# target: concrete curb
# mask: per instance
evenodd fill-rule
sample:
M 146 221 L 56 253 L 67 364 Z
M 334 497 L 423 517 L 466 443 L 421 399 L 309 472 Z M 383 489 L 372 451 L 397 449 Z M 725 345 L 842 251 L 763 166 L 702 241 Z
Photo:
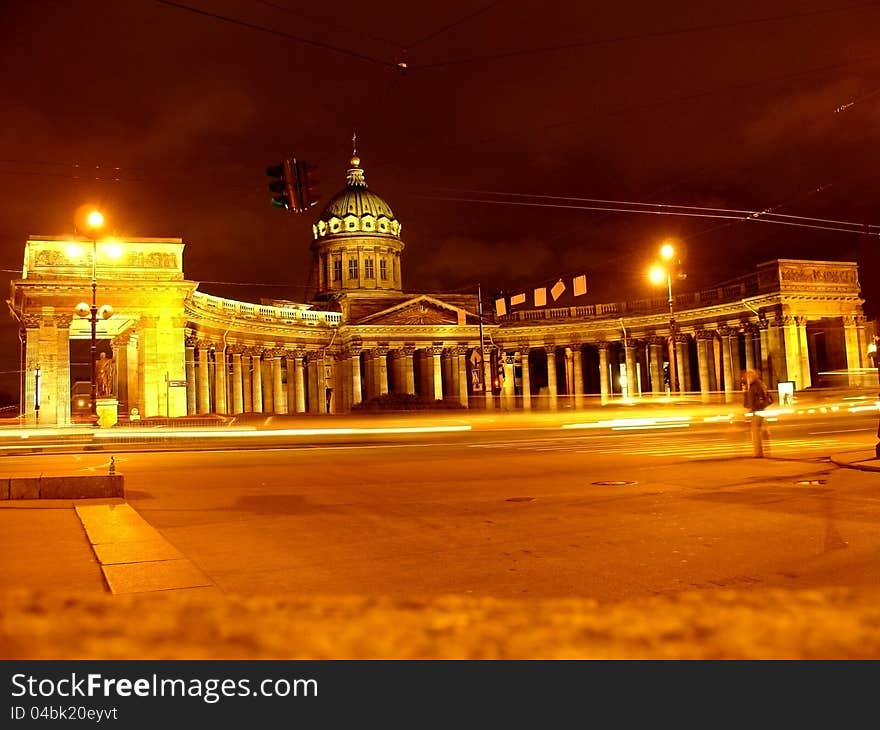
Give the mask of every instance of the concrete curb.
M 0 482 L 0 500 L 67 499 L 79 499 L 124 497 L 124 478 L 122 474 L 110 475 L 51 476 L 29 477 L 10 477 Z
M 830 457 L 831 462 L 840 467 L 864 471 L 880 472 L 880 460 L 877 459 L 875 454 L 869 451 L 859 451 L 857 452 L 846 452 L 842 454 L 832 454 Z

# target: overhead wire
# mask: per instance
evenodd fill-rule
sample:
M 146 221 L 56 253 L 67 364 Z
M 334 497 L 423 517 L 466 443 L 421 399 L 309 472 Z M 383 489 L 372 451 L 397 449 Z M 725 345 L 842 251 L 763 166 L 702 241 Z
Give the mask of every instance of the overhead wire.
M 692 33 L 706 32 L 780 21 L 862 9 L 880 7 L 880 3 L 875 0 L 841 7 L 822 8 L 808 11 L 740 20 L 683 27 L 664 30 L 578 41 L 528 49 L 519 49 L 511 51 L 467 58 L 447 60 L 416 66 L 423 70 L 529 56 L 566 50 L 642 40 L 647 40 Z
M 431 196 L 415 196 L 420 198 L 440 201 L 532 207 L 574 210 L 581 210 L 675 216 L 761 222 L 798 227 L 875 236 L 880 237 L 880 226 L 871 224 L 847 223 L 851 228 L 836 226 L 824 226 L 813 223 L 793 221 L 783 221 L 760 215 L 760 210 L 746 215 L 726 214 L 719 212 L 699 212 L 699 207 L 692 210 L 654 210 L 617 206 L 572 205 L 557 203 L 544 203 L 532 201 L 519 201 Z
M 170 0 L 151 0 L 156 3 L 252 30 L 265 33 L 303 44 L 344 55 L 374 64 L 390 67 L 396 67 L 396 64 L 391 61 L 380 59 L 352 50 L 321 41 L 296 35 L 277 29 L 224 15 Z

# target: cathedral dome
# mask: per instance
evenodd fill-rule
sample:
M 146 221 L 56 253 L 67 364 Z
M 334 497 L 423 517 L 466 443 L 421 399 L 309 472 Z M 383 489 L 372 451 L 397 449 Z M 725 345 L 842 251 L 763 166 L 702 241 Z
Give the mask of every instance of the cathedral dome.
M 402 227 L 395 217 L 389 205 L 379 196 L 369 190 L 361 164 L 360 158 L 355 155 L 351 158 L 351 166 L 347 174 L 347 186 L 331 198 L 313 228 L 315 240 L 331 236 L 368 236 L 391 237 L 399 239 Z

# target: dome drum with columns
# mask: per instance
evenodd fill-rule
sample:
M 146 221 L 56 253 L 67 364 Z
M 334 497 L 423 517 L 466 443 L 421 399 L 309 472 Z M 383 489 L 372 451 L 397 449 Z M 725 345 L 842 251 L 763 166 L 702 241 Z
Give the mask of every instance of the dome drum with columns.
M 354 155 L 351 159 L 345 188 L 332 198 L 313 227 L 313 278 L 317 286 L 316 298 L 322 298 L 331 293 L 344 291 L 375 292 L 402 291 L 400 257 L 404 244 L 400 237 L 402 227 L 388 204 L 380 197 L 368 189 L 359 156 Z
M 116 313 L 100 325 L 99 338 L 111 343 L 118 387 L 118 418 L 123 420 L 136 408 L 141 418 L 217 414 L 346 413 L 365 400 L 393 393 L 450 401 L 466 408 L 519 410 L 572 408 L 624 399 L 667 397 L 669 319 L 666 300 L 610 303 L 519 311 L 498 319 L 486 314 L 480 327 L 476 294 L 407 293 L 402 288 L 400 224 L 386 202 L 368 190 L 359 158 L 353 156 L 344 189 L 332 198 L 315 224 L 313 250 L 317 294 L 310 303 L 247 303 L 198 292 L 198 282 L 184 279 L 181 239 L 115 239 L 116 256 L 97 259 L 98 292 Z M 794 380 L 796 389 L 808 388 L 826 371 L 841 370 L 850 381 L 870 365 L 866 349 L 874 331 L 863 315 L 857 264 L 849 262 L 777 260 L 713 289 L 676 297 L 675 366 L 681 389 L 706 401 L 737 402 L 742 368 L 760 368 L 768 385 Z M 92 268 L 70 239 L 50 236 L 28 239 L 21 279 L 12 281 L 9 308 L 22 330 L 24 374 L 41 366 L 40 424 L 71 423 L 70 393 L 73 373 L 69 342 L 89 338 L 88 325 L 73 314 L 78 302 L 89 299 Z M 33 377 L 22 377 L 24 416 L 34 423 L 36 393 Z

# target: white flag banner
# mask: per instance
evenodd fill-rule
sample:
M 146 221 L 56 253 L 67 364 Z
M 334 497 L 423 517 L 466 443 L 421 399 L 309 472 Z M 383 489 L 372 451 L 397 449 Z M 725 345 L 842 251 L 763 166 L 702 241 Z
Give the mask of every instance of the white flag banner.
M 503 297 L 495 300 L 495 309 L 497 317 L 504 316 L 507 312 L 506 303 Z
M 511 297 L 510 302 L 511 306 L 522 304 L 526 302 L 526 293 L 521 293 Z
M 573 284 L 573 296 L 579 296 L 587 293 L 587 288 L 586 275 L 580 275 L 573 278 L 572 282 Z
M 546 306 L 547 302 L 547 294 L 546 287 L 542 287 L 534 289 L 534 305 L 537 307 Z
M 561 278 L 551 289 L 551 294 L 553 297 L 554 301 L 558 300 L 566 288 L 564 283 Z

